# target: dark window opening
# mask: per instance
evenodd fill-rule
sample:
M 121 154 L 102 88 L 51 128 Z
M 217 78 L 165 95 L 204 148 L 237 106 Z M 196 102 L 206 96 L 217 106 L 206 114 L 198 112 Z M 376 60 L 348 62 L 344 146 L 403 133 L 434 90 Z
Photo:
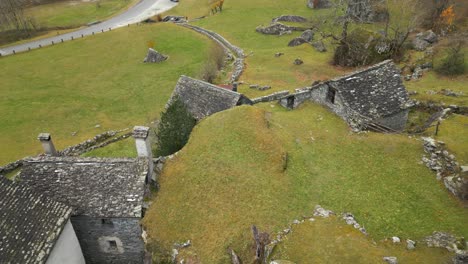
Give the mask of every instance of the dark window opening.
M 291 96 L 287 98 L 287 108 L 292 109 L 294 108 L 294 103 L 295 99 L 294 96 Z
M 111 219 L 101 219 L 101 223 L 104 224 L 113 225 L 113 223 Z
M 117 244 L 115 240 L 110 240 L 108 242 L 109 244 L 109 248 L 112 250 L 117 250 Z
M 333 104 L 335 103 L 336 91 L 336 90 L 330 87 L 328 89 L 327 96 L 327 100 Z

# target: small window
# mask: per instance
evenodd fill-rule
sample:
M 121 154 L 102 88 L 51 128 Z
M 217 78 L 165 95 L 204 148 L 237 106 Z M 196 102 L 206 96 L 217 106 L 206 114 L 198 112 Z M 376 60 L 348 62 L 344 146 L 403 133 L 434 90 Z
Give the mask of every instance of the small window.
M 110 240 L 108 241 L 109 245 L 109 249 L 112 250 L 117 250 L 117 242 L 114 240 Z
M 333 104 L 335 103 L 336 91 L 336 90 L 330 87 L 328 89 L 327 96 L 327 100 Z
M 113 223 L 111 219 L 101 219 L 101 222 L 102 224 L 113 225 Z

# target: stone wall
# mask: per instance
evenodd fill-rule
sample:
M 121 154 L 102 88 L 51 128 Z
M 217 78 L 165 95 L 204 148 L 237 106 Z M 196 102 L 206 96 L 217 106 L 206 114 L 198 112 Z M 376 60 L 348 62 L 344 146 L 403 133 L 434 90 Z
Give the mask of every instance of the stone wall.
M 144 243 L 142 237 L 142 230 L 139 222 L 141 218 L 94 218 L 83 216 L 72 217 L 71 220 L 85 257 L 86 263 L 91 264 L 96 263 L 126 263 L 136 263 L 140 264 L 143 263 L 144 251 Z
M 232 75 L 231 76 L 231 83 L 238 81 L 244 69 L 244 59 L 245 55 L 242 49 L 232 44 L 223 37 L 217 33 L 207 30 L 206 29 L 185 23 L 176 23 L 179 25 L 193 30 L 206 36 L 221 45 L 227 53 L 232 54 L 236 57 L 233 66 L 234 66 Z
M 251 99 L 252 103 L 254 104 L 262 102 L 267 102 L 279 100 L 281 98 L 289 94 L 289 92 L 288 90 L 284 90 L 284 91 L 275 92 L 275 93 L 268 95 Z

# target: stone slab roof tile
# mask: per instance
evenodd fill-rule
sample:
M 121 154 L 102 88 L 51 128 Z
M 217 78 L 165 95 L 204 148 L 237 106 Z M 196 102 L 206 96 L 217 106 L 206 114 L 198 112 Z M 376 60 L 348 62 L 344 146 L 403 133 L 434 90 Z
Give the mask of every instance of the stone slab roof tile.
M 224 89 L 212 84 L 185 76 L 181 76 L 179 79 L 170 100 L 171 102 L 176 95 L 184 102 L 187 107 L 189 112 L 198 120 L 215 113 L 234 107 L 239 103 L 243 96 L 239 93 L 230 90 Z
M 20 179 L 31 187 L 58 201 L 62 202 L 73 207 L 73 215 L 85 215 L 95 217 L 141 217 L 146 175 L 148 171 L 148 161 L 142 158 L 132 159 L 84 158 L 70 157 L 44 157 L 26 159 L 19 177 Z
M 0 200 L 0 263 L 22 263 L 26 264 L 33 263 L 45 263 L 54 245 L 70 216 L 72 208 L 62 203 L 49 199 L 45 193 L 38 192 L 19 182 L 12 182 L 3 177 L 0 177 L 0 192 L 2 196 Z

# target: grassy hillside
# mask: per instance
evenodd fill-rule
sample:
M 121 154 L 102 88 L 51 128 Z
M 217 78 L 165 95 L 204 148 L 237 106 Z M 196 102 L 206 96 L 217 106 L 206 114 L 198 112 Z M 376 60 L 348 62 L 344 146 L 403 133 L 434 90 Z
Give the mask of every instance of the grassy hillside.
M 2 96 L 0 100 L 0 144 L 2 150 L 0 154 L 0 164 L 40 152 L 41 148 L 36 139 L 37 134 L 44 131 L 51 132 L 59 149 L 78 143 L 103 131 L 123 128 L 146 123 L 158 117 L 171 93 L 180 75 L 197 76 L 202 67 L 209 59 L 207 55 L 213 44 L 210 40 L 189 30 L 169 24 L 159 24 L 125 28 L 13 56 L 0 58 L 0 78 L 2 82 L 0 89 Z M 157 50 L 170 56 L 169 60 L 161 64 L 146 64 L 142 63 L 147 51 L 147 43 L 150 39 L 155 42 Z M 72 136 L 72 132 L 77 132 L 76 136 Z M 99 128 L 94 127 L 99 124 Z
M 278 232 L 294 219 L 311 214 L 316 203 L 338 212 L 351 211 L 368 231 L 371 237 L 378 240 L 396 235 L 406 238 L 418 239 L 437 230 L 452 232 L 456 234 L 468 236 L 468 228 L 464 221 L 468 216 L 468 211 L 437 182 L 432 172 L 419 163 L 423 153 L 421 142 L 403 135 L 387 135 L 371 133 L 359 134 L 351 133 L 343 121 L 323 107 L 308 103 L 294 111 L 287 111 L 276 105 L 264 104 L 259 107 L 240 107 L 213 115 L 197 125 L 188 144 L 175 159 L 169 162 L 160 179 L 161 188 L 144 220 L 144 224 L 149 232 L 154 248 L 163 247 L 169 250 L 174 242 L 191 239 L 194 250 L 203 263 L 227 263 L 226 248 L 231 247 L 240 253 L 243 259 L 249 259 L 250 226 L 255 223 L 260 229 L 272 232 Z

